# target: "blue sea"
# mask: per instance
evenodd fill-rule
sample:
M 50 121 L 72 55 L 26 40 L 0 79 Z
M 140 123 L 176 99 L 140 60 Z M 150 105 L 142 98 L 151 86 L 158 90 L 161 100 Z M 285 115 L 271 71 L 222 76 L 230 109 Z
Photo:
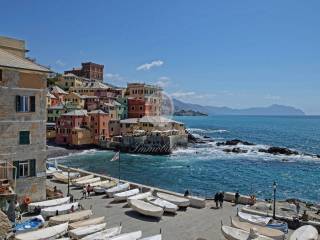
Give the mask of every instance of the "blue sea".
M 303 153 L 320 154 L 320 116 L 289 117 L 223 116 L 211 116 L 209 117 L 177 117 L 176 120 L 184 122 L 189 130 L 194 134 L 202 136 L 209 136 L 216 141 L 223 141 L 235 138 L 259 144 L 255 146 L 240 146 L 248 150 L 246 154 L 226 153 L 222 151 L 223 147 L 218 147 L 213 143 L 193 145 L 186 149 L 176 149 L 172 155 L 166 156 L 137 155 L 133 154 L 121 154 L 120 169 L 120 175 L 122 179 L 183 193 L 187 188 L 192 194 L 210 198 L 216 191 L 239 191 L 243 194 L 255 194 L 261 198 L 272 198 L 272 185 L 275 180 L 277 184 L 277 197 L 281 199 L 294 198 L 315 202 L 320 202 L 320 159 L 302 154 L 290 157 L 276 156 L 257 152 L 260 147 L 279 146 L 291 148 Z M 114 153 L 110 151 L 89 150 L 58 159 L 64 164 L 115 177 L 119 176 L 118 162 L 109 162 Z

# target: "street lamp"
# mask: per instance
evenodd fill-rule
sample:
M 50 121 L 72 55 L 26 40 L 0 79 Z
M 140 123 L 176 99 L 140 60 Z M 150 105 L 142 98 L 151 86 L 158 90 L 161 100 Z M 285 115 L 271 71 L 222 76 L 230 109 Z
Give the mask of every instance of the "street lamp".
M 70 169 L 68 166 L 68 184 L 67 195 L 69 198 L 70 194 Z
M 273 187 L 273 194 L 274 198 L 273 205 L 273 219 L 275 219 L 275 215 L 276 201 L 276 193 L 277 185 L 275 181 L 274 180 Z

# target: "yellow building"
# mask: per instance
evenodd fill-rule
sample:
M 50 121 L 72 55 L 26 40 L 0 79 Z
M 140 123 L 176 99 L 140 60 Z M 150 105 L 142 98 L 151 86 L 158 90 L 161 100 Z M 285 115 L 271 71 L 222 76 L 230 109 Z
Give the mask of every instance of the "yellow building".
M 71 92 L 64 97 L 64 102 L 67 103 L 71 103 L 76 107 L 74 108 L 84 109 L 85 105 L 85 98 L 79 94 L 74 92 Z
M 69 90 L 69 88 L 73 88 L 73 87 L 77 88 L 83 86 L 85 80 L 82 78 L 75 75 L 71 73 L 67 73 L 69 74 L 65 74 L 60 77 L 56 84 L 60 87 L 66 90 Z

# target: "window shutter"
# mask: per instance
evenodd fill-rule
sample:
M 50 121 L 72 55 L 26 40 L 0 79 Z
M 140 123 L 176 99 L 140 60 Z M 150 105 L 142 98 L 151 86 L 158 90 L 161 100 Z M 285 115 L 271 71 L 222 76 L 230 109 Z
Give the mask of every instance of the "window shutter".
M 13 164 L 13 165 L 15 168 L 13 170 L 13 179 L 15 179 L 15 175 L 18 179 L 19 177 L 19 162 L 18 161 L 14 161 Z M 17 173 L 17 177 L 16 175 Z
M 30 161 L 29 159 L 30 173 L 30 177 L 32 177 L 36 176 L 36 161 L 35 159 L 31 159 Z
M 35 112 L 35 96 L 30 96 L 30 110 L 31 112 Z
M 20 96 L 17 95 L 16 98 L 16 111 L 19 112 L 20 112 L 20 108 L 21 104 L 20 100 Z

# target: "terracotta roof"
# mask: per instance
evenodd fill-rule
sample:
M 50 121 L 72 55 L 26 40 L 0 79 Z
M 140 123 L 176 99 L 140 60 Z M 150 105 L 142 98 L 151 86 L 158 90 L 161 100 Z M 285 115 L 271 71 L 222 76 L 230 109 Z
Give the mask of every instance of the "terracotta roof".
M 64 94 L 68 94 L 68 93 L 64 91 L 64 90 L 59 87 L 55 85 L 56 86 L 51 87 L 51 91 L 49 92 L 53 93 Z
M 23 69 L 35 71 L 50 73 L 52 71 L 48 69 L 25 58 L 20 57 L 10 53 L 2 49 L 0 49 L 0 66 L 12 68 Z

